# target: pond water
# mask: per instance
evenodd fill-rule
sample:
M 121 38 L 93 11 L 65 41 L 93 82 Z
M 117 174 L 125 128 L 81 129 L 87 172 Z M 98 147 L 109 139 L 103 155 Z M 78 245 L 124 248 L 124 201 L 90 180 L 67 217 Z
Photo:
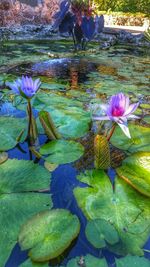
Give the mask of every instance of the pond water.
M 79 218 L 81 226 L 79 235 L 67 250 L 55 261 L 50 263 L 50 266 L 72 266 L 89 267 L 88 263 L 79 263 L 66 264 L 73 258 L 90 254 L 98 258 L 106 258 L 109 267 L 122 266 L 126 265 L 115 265 L 115 259 L 120 257 L 122 248 L 107 245 L 100 249 L 94 247 L 86 238 L 85 229 L 89 212 L 94 220 L 98 215 L 94 213 L 97 209 L 102 212 L 102 219 L 106 219 L 105 208 L 106 204 L 106 211 L 115 222 L 119 220 L 124 221 L 127 215 L 128 220 L 123 226 L 134 225 L 129 230 L 130 237 L 122 237 L 127 247 L 127 254 L 142 256 L 139 246 L 143 246 L 144 257 L 150 260 L 150 240 L 147 235 L 150 231 L 150 211 L 148 207 L 148 198 L 137 191 L 121 179 L 120 186 L 125 188 L 123 194 L 125 198 L 118 200 L 119 196 L 114 200 L 123 202 L 124 211 L 118 206 L 117 216 L 113 218 L 114 211 L 110 205 L 110 211 L 105 197 L 102 201 L 104 208 L 100 207 L 97 200 L 93 203 L 94 194 L 101 195 L 95 191 L 88 203 L 88 194 L 86 190 L 95 186 L 90 183 L 87 178 L 77 178 L 83 171 L 94 169 L 94 137 L 99 127 L 97 122 L 92 123 L 89 110 L 90 105 L 106 102 L 109 97 L 119 92 L 129 95 L 131 102 L 140 102 L 139 106 L 135 113 L 141 119 L 131 125 L 131 132 L 134 142 L 130 143 L 116 131 L 117 138 L 112 139 L 111 149 L 112 167 L 105 171 L 113 185 L 117 167 L 121 166 L 123 160 L 134 153 L 146 153 L 148 160 L 150 156 L 150 77 L 150 50 L 125 46 L 118 46 L 105 50 L 99 50 L 96 43 L 89 45 L 89 50 L 76 53 L 72 51 L 72 43 L 63 41 L 42 41 L 29 42 L 5 42 L 1 43 L 0 60 L 0 137 L 8 131 L 8 139 L 0 141 L 7 147 L 6 143 L 10 139 L 9 130 L 14 127 L 10 118 L 19 118 L 22 124 L 26 115 L 26 101 L 19 96 L 14 96 L 7 86 L 7 82 L 11 82 L 22 75 L 26 75 L 41 79 L 42 83 L 41 88 L 33 102 L 34 116 L 38 118 L 38 112 L 43 109 L 50 113 L 59 131 L 64 139 L 80 142 L 84 148 L 84 154 L 80 152 L 81 156 L 69 161 L 64 164 L 65 153 L 71 156 L 70 152 L 63 147 L 62 148 L 57 168 L 51 172 L 51 178 L 50 191 L 44 193 L 51 194 L 54 209 L 67 209 Z M 5 149 L 8 153 L 9 159 L 31 160 L 40 165 L 44 166 L 44 160 L 36 158 L 35 154 L 30 151 L 28 142 L 23 142 L 19 145 L 13 144 L 10 149 Z M 0 267 L 19 267 L 27 258 L 27 252 L 22 252 L 18 244 L 14 246 L 10 245 L 6 254 L 0 263 Z M 37 150 L 48 141 L 37 118 L 38 129 L 40 134 L 35 146 Z M 141 210 L 142 215 L 137 212 L 135 219 L 132 213 L 134 198 L 136 198 L 134 206 L 141 201 L 142 205 Z M 6 233 L 13 230 L 10 224 L 1 242 L 0 246 L 5 246 L 7 239 Z M 147 163 L 147 169 L 141 170 L 150 176 L 150 159 Z M 9 243 L 16 243 L 16 237 L 9 237 Z M 0 217 L 2 231 L 6 222 Z M 20 215 L 12 208 L 12 217 Z M 8 223 L 15 222 L 15 218 L 12 219 L 10 214 Z M 127 242 L 127 238 L 131 238 L 131 248 Z M 145 190 L 150 192 L 150 183 Z M 13 205 L 10 200 L 9 212 Z M 142 266 L 150 266 L 148 261 Z M 75 153 L 73 145 L 70 149 Z M 58 163 L 54 159 L 51 163 Z M 19 127 L 18 121 L 15 127 Z M 93 262 L 93 266 L 99 267 Z M 145 221 L 145 228 L 142 227 Z M 123 228 L 124 232 L 129 231 Z M 129 205 L 129 209 L 124 208 Z M 10 247 L 13 247 L 12 253 Z

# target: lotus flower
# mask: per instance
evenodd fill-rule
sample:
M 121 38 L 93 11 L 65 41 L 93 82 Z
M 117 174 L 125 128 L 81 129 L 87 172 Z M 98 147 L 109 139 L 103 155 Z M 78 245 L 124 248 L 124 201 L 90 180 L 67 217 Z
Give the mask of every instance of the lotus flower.
M 14 93 L 22 96 L 28 99 L 31 99 L 36 93 L 39 89 L 41 84 L 40 79 L 37 79 L 33 81 L 34 80 L 30 77 L 26 77 L 22 76 L 21 80 L 20 78 L 18 79 L 13 83 L 8 82 L 7 85 L 11 88 Z
M 120 126 L 122 130 L 128 138 L 131 138 L 127 123 L 127 119 L 133 119 L 138 118 L 136 119 L 140 118 L 132 114 L 137 108 L 139 104 L 140 103 L 129 104 L 129 97 L 124 95 L 123 93 L 118 93 L 110 98 L 110 101 L 108 105 L 101 105 L 102 110 L 104 111 L 106 116 L 99 116 L 93 115 L 93 119 L 96 120 L 110 120 L 115 122 Z

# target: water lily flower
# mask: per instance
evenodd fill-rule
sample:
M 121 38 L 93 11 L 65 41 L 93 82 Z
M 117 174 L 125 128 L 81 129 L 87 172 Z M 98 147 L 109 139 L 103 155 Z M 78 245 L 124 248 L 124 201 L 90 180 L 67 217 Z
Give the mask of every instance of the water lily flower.
M 8 82 L 7 85 L 11 88 L 14 93 L 22 96 L 28 99 L 31 99 L 36 93 L 39 89 L 41 84 L 40 79 L 33 80 L 31 77 L 24 76 L 23 75 L 21 79 L 19 78 L 15 81 L 12 83 Z
M 120 126 L 122 130 L 128 138 L 132 138 L 131 137 L 127 123 L 127 120 L 130 119 L 136 119 L 140 118 L 132 114 L 137 108 L 139 104 L 139 103 L 130 104 L 129 101 L 129 97 L 124 95 L 123 93 L 119 93 L 115 95 L 113 95 L 110 99 L 109 104 L 104 105 L 100 105 L 101 107 L 101 108 L 105 114 L 105 116 L 96 116 L 94 113 L 93 118 L 95 120 L 110 120 L 115 122 Z

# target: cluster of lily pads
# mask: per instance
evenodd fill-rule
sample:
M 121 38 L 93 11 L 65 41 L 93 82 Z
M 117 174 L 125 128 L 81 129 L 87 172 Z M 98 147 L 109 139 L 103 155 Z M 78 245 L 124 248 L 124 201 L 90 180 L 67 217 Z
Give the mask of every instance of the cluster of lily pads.
M 18 240 L 22 250 L 28 250 L 29 260 L 19 266 L 48 266 L 48 262 L 62 254 L 65 250 L 78 235 L 80 230 L 80 222 L 76 215 L 72 215 L 68 210 L 60 209 L 53 209 L 53 204 L 49 193 L 42 194 L 41 192 L 49 189 L 51 176 L 50 172 L 60 164 L 74 162 L 84 154 L 84 147 L 74 140 L 83 136 L 88 132 L 91 119 L 91 113 L 84 110 L 82 104 L 76 100 L 68 100 L 64 97 L 54 94 L 50 95 L 41 91 L 34 97 L 40 86 L 40 81 L 27 77 L 23 78 L 7 84 L 18 97 L 22 97 L 27 105 L 28 118 L 0 117 L 0 122 L 2 126 L 0 130 L 0 159 L 1 163 L 0 170 L 0 195 L 1 213 L 0 217 L 1 227 L 0 233 L 1 237 L 0 242 L 1 253 L 0 266 L 4 266 Z M 149 266 L 149 261 L 143 257 L 144 253 L 143 247 L 149 237 L 150 229 L 150 211 L 149 207 L 150 187 L 150 158 L 149 129 L 132 123 L 127 126 L 127 119 L 136 118 L 131 114 L 137 109 L 138 103 L 129 105 L 129 98 L 121 93 L 111 97 L 109 105 L 97 106 L 102 114 L 97 116 L 97 111 L 92 115 L 94 120 L 110 120 L 113 128 L 105 135 L 97 134 L 94 141 L 95 151 L 95 163 L 94 168 L 78 175 L 77 179 L 88 186 L 74 188 L 74 195 L 78 204 L 88 221 L 85 231 L 88 240 L 96 249 L 102 249 L 106 247 L 111 251 L 126 257 L 116 260 L 116 267 L 125 266 Z M 31 161 L 8 159 L 6 152 L 25 140 L 29 142 L 30 149 L 37 158 L 42 158 L 45 162 L 45 168 Z M 110 144 L 125 151 L 128 156 L 116 170 L 115 183 L 113 187 L 106 171 L 111 165 Z M 105 259 L 99 259 L 87 254 L 84 258 L 75 258 L 67 263 L 67 267 L 79 266 L 106 267 L 107 263 Z M 47 135 L 49 141 L 40 147 L 36 145 L 39 133 Z M 32 106 L 39 112 L 37 119 L 33 117 Z M 24 109 L 25 105 L 22 101 L 18 108 Z

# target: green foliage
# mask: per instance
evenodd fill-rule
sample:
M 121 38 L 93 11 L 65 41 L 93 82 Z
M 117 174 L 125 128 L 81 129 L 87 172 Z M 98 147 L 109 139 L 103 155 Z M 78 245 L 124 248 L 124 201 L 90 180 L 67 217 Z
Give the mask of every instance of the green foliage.
M 44 262 L 57 257 L 66 249 L 77 236 L 79 232 L 80 228 L 80 224 L 78 218 L 74 215 L 72 215 L 69 211 L 61 209 L 46 211 L 39 213 L 26 222 L 21 229 L 19 236 L 19 242 L 21 246 L 22 250 L 29 250 L 29 255 L 33 261 Z
M 108 266 L 106 260 L 104 259 L 100 259 L 93 256 L 89 254 L 88 254 L 83 258 L 82 256 L 81 258 L 77 257 L 73 259 L 68 262 L 67 267 L 77 267 L 81 266 L 92 267 L 106 267 Z
M 20 135 L 22 133 L 20 140 L 22 142 L 24 141 L 27 134 L 26 127 L 27 129 L 26 123 L 27 125 L 27 121 L 25 119 L 9 117 L 0 117 L 0 126 L 1 124 L 0 131 L 0 151 L 5 151 L 11 149 L 16 146 L 16 145 L 18 142 L 18 138 Z
M 49 187 L 50 180 L 50 176 L 49 172 L 42 167 L 31 162 L 23 160 L 8 160 L 0 166 L 0 205 L 1 209 L 0 216 L 0 237 L 0 249 L 1 253 L 0 260 L 0 267 L 4 267 L 6 262 L 8 259 L 14 246 L 16 245 L 19 231 L 22 224 L 28 219 L 35 214 L 40 211 L 46 210 L 52 207 L 51 199 L 49 194 L 43 194 L 36 192 L 45 189 Z
M 94 0 L 95 4 L 96 3 L 98 10 L 103 10 L 107 11 L 110 10 L 114 11 L 129 12 L 135 13 L 136 12 L 141 12 L 149 15 L 149 8 L 148 8 L 150 4 L 149 0 L 116 0 L 118 1 L 112 0 Z
M 109 144 L 106 137 L 102 135 L 97 135 L 94 140 L 94 146 L 95 166 L 96 169 L 108 169 L 110 166 L 110 151 Z
M 149 236 L 150 230 L 150 224 L 149 226 L 150 216 L 149 199 L 136 191 L 124 181 L 121 179 L 116 177 L 115 187 L 115 191 L 114 191 L 111 183 L 104 171 L 92 170 L 84 173 L 78 176 L 78 178 L 81 182 L 86 183 L 90 186 L 89 187 L 83 188 L 78 187 L 74 189 L 74 194 L 77 200 L 79 206 L 82 210 L 87 218 L 92 220 L 97 219 L 102 219 L 107 221 L 113 225 L 118 232 L 120 238 L 119 242 L 114 245 L 108 244 L 108 248 L 119 255 L 124 255 L 129 254 L 142 256 L 144 254 L 142 248 Z
M 54 123 L 50 115 L 47 111 L 40 111 L 39 114 L 39 118 L 42 125 L 46 134 L 47 134 L 48 138 L 53 140 L 58 139 L 62 138 L 60 137 L 62 136 L 58 133 L 57 128 L 56 128 Z
M 69 163 L 75 161 L 80 158 L 83 154 L 84 152 L 84 148 L 81 144 L 74 141 L 58 140 L 54 140 L 56 141 L 51 141 L 40 148 L 40 153 L 43 155 L 50 155 L 44 159 L 51 163 L 60 164 L 64 164 Z
M 150 267 L 150 261 L 147 259 L 143 257 L 133 256 L 129 255 L 125 257 L 120 259 L 116 259 L 116 267 Z
M 144 32 L 144 36 L 147 41 L 150 42 L 150 27 L 148 30 Z
M 149 143 L 150 137 L 150 128 L 148 128 L 138 125 L 133 124 L 129 124 L 129 128 L 131 135 L 131 139 L 128 138 L 124 135 L 122 135 L 122 131 L 121 131 L 120 127 L 117 126 L 113 135 L 110 141 L 111 141 L 112 145 L 113 145 L 120 149 L 126 150 L 133 153 L 133 152 L 142 151 L 149 152 L 150 150 L 150 141 Z
M 148 152 L 137 152 L 124 160 L 122 166 L 118 168 L 117 169 L 117 174 L 141 193 L 149 197 L 150 197 L 150 153 Z
M 92 245 L 97 248 L 103 248 L 107 246 L 107 243 L 113 245 L 119 242 L 119 236 L 114 226 L 107 221 L 102 219 L 97 219 L 93 220 L 90 220 L 87 225 L 86 228 L 85 233 L 86 231 L 86 236 L 89 242 L 91 242 Z

